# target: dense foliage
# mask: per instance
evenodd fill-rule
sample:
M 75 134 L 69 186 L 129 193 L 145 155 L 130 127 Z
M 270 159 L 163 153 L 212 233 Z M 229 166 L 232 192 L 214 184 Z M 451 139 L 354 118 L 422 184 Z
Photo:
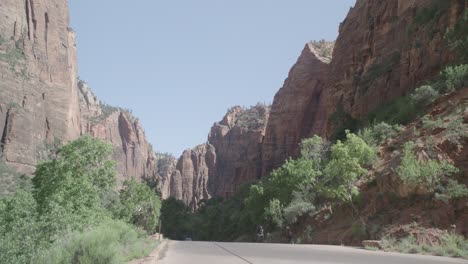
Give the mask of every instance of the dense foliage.
M 134 225 L 140 227 L 150 233 L 156 231 L 160 214 L 161 204 L 159 197 L 155 195 L 154 191 L 147 185 L 139 183 L 134 179 L 124 181 L 124 186 L 120 193 L 120 199 L 121 203 L 120 212 L 120 218 L 125 221 Z
M 0 198 L 0 259 L 6 263 L 118 263 L 146 252 L 151 244 L 142 231 L 138 231 L 137 226 L 151 232 L 155 229 L 158 221 L 160 201 L 156 194 L 150 191 L 146 185 L 132 181 L 128 182 L 120 195 L 114 190 L 115 180 L 114 162 L 110 158 L 112 151 L 111 146 L 88 136 L 84 136 L 59 148 L 54 159 L 39 164 L 31 185 L 23 184 L 12 196 Z M 130 248 L 128 244 L 147 245 L 141 249 Z M 129 225 L 122 221 L 137 225 Z
M 298 218 L 307 213 L 313 213 L 318 208 L 334 204 L 351 203 L 353 199 L 359 192 L 354 183 L 365 175 L 375 159 L 375 151 L 362 139 L 353 133 L 347 132 L 345 142 L 338 141 L 333 145 L 317 136 L 304 140 L 301 145 L 301 155 L 296 159 L 288 159 L 283 165 L 257 184 L 242 188 L 235 196 L 229 199 L 210 200 L 195 213 L 191 213 L 183 204 L 172 199 L 163 202 L 162 211 L 163 233 L 171 238 L 182 239 L 186 236 L 191 236 L 196 239 L 207 240 L 233 240 L 247 234 L 246 240 L 253 240 L 257 225 L 263 225 L 269 232 L 295 222 Z M 181 218 L 187 219 L 184 223 L 178 222 L 174 214 Z

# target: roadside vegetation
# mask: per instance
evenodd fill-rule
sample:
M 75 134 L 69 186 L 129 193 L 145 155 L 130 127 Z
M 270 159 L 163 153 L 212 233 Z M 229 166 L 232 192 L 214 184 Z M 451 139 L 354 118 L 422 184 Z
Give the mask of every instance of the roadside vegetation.
M 38 165 L 34 178 L 29 184 L 21 184 L 13 195 L 0 197 L 0 259 L 5 263 L 124 263 L 124 261 L 143 256 L 154 248 L 155 243 L 147 238 L 149 233 L 156 231 L 161 202 L 158 196 L 145 185 L 132 180 L 126 182 L 120 193 L 115 191 L 115 178 L 114 163 L 111 159 L 112 149 L 110 145 L 88 136 L 84 136 L 79 139 L 60 147 L 53 159 L 45 161 Z
M 286 227 L 300 227 L 303 232 L 295 238 L 296 243 L 312 241 L 315 230 L 313 225 L 304 225 L 304 219 L 331 219 L 336 208 L 348 208 L 352 214 L 350 221 L 350 233 L 356 241 L 378 237 L 384 227 L 377 223 L 371 223 L 362 217 L 363 202 L 359 186 L 376 184 L 370 171 L 381 162 L 377 154 L 381 146 L 400 138 L 399 146 L 387 145 L 390 151 L 402 149 L 396 152 L 398 164 L 393 168 L 393 172 L 404 185 L 425 189 L 434 199 L 447 203 L 456 199 L 468 197 L 468 188 L 459 179 L 460 170 L 451 163 L 439 157 L 437 144 L 444 141 L 460 147 L 467 138 L 467 126 L 463 120 L 463 111 L 455 110 L 448 116 L 434 118 L 425 115 L 433 104 L 440 98 L 466 87 L 468 75 L 468 65 L 463 64 L 444 68 L 436 79 L 417 88 L 411 93 L 379 108 L 363 120 L 354 120 L 342 110 L 333 117 L 342 129 L 336 136 L 336 141 L 327 141 L 317 136 L 303 140 L 299 157 L 294 159 L 290 158 L 283 165 L 254 185 L 241 187 L 232 197 L 225 199 L 218 198 L 207 201 L 200 201 L 200 209 L 193 213 L 180 201 L 169 199 L 163 202 L 161 213 L 163 234 L 174 239 L 184 239 L 188 237 L 198 240 L 237 241 L 254 241 L 258 225 L 263 225 L 267 234 L 267 241 L 284 241 Z M 437 245 L 415 244 L 411 236 L 396 239 L 389 236 L 383 237 L 384 250 L 393 251 L 421 253 L 460 257 L 466 257 L 466 238 L 448 232 Z M 431 131 L 438 128 L 439 142 L 436 143 L 432 135 L 419 136 L 419 130 Z M 420 118 L 418 131 L 407 131 L 406 125 Z M 410 134 L 415 141 L 408 139 L 401 141 L 403 132 Z M 389 194 L 389 199 L 399 199 Z M 351 127 L 352 131 L 345 129 Z

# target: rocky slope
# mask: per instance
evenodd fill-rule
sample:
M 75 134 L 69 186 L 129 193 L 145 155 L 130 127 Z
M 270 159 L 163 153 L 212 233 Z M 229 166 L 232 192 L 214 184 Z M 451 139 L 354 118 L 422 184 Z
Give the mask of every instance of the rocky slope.
M 111 108 L 100 103 L 84 83 L 78 84 L 75 33 L 69 26 L 68 2 L 64 0 L 28 0 L 24 1 L 6 0 L 0 4 L 0 125 L 3 158 L 8 165 L 23 173 L 31 174 L 39 160 L 45 158 L 47 153 L 60 142 L 64 142 L 75 139 L 85 132 L 114 144 L 114 156 L 117 161 L 119 179 L 134 177 L 139 178 L 157 173 L 155 157 L 138 121 L 125 111 L 117 108 Z
M 403 145 L 408 141 L 412 141 L 416 143 L 415 151 L 419 160 L 444 160 L 454 164 L 461 172 L 456 179 L 461 183 L 468 184 L 467 170 L 468 144 L 468 87 L 457 92 L 438 99 L 427 113 L 426 119 L 418 119 L 404 127 L 403 131 L 396 137 L 388 139 L 379 146 L 378 153 L 380 160 L 370 172 L 370 179 L 359 182 L 360 194 L 360 201 L 355 205 L 360 217 L 348 206 L 335 207 L 332 213 L 324 209 L 313 217 L 303 217 L 293 231 L 307 243 L 346 244 L 360 245 L 363 239 L 380 239 L 383 232 L 409 228 L 409 234 L 418 235 L 418 232 L 426 232 L 430 236 L 433 228 L 445 230 L 453 230 L 460 234 L 468 236 L 468 206 L 466 198 L 449 199 L 441 195 L 428 190 L 421 186 L 409 186 L 401 181 L 395 170 L 401 161 Z M 303 235 L 308 227 L 313 227 L 313 235 L 307 236 Z M 426 120 L 439 120 L 439 126 L 430 125 Z M 452 127 L 459 127 L 465 131 L 454 132 Z M 397 236 L 409 235 L 401 232 Z M 459 138 L 454 138 L 457 133 Z

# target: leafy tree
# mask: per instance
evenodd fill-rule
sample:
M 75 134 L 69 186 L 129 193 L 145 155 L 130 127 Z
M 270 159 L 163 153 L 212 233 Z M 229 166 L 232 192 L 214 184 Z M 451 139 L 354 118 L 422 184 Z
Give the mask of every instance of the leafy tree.
M 188 226 L 188 222 L 191 220 L 190 215 L 190 211 L 187 207 L 183 202 L 172 197 L 170 197 L 162 202 L 161 213 L 161 217 L 162 231 L 163 235 L 172 239 L 183 239 L 189 230 Z
M 157 195 L 147 184 L 139 183 L 133 178 L 124 182 L 123 188 L 120 192 L 120 197 L 121 205 L 120 216 L 123 220 L 136 226 L 140 227 L 150 233 L 156 230 L 160 216 L 161 202 L 160 198 Z
M 11 198 L 5 198 L 0 200 L 0 259 L 4 263 L 29 263 L 38 250 L 46 246 L 42 240 L 41 233 L 41 225 L 38 221 L 38 214 L 36 208 L 36 203 L 31 193 L 23 190 L 18 190 Z
M 339 140 L 331 149 L 331 160 L 327 165 L 324 172 L 326 176 L 318 183 L 319 192 L 326 197 L 335 199 L 346 202 L 352 202 L 352 197 L 358 193 L 355 183 L 360 177 L 367 173 L 365 167 L 371 165 L 375 159 L 376 155 L 374 150 L 366 144 L 364 140 L 354 134 L 347 131 L 347 139 L 344 143 Z
M 47 224 L 44 228 L 49 235 L 51 241 L 68 229 L 76 230 L 99 222 L 107 213 L 102 205 L 101 198 L 102 192 L 113 187 L 115 180 L 114 163 L 110 158 L 112 151 L 111 146 L 89 136 L 84 136 L 62 147 L 58 151 L 56 159 L 44 162 L 38 165 L 33 182 L 34 188 L 33 192 L 41 219 Z

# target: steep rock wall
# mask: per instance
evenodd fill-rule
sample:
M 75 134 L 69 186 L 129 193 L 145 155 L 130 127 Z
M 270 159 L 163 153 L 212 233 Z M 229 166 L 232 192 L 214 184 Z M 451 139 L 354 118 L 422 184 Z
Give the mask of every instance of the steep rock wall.
M 68 0 L 3 0 L 0 4 L 0 115 L 1 149 L 5 162 L 22 173 L 32 174 L 38 161 L 45 158 L 49 148 L 57 142 L 66 142 L 77 138 L 81 135 L 87 133 L 112 143 L 114 147 L 114 157 L 117 162 L 117 169 L 120 181 L 129 177 L 143 178 L 157 174 L 155 155 L 146 139 L 140 123 L 126 111 L 101 104 L 84 83 L 77 83 L 77 61 L 75 39 L 75 33 L 69 26 Z
M 447 28 L 452 26 L 461 15 L 468 5 L 468 1 L 462 0 L 439 1 L 429 0 L 395 1 L 358 0 L 340 26 L 339 33 L 334 50 L 327 81 L 322 99 L 319 103 L 320 115 L 327 117 L 313 124 L 312 132 L 325 132 L 329 137 L 339 125 L 330 123 L 332 115 L 338 111 L 343 111 L 356 119 L 362 119 L 379 106 L 394 99 L 408 93 L 419 85 L 433 77 L 447 64 L 455 59 L 453 54 L 447 47 L 444 37 Z
M 165 168 L 174 169 L 170 176 L 164 176 L 159 179 L 159 189 L 164 198 L 172 196 L 183 201 L 192 209 L 196 209 L 202 201 L 215 197 L 229 197 L 242 185 L 256 181 L 261 175 L 261 149 L 265 130 L 270 110 L 268 106 L 259 105 L 246 109 L 237 106 L 230 109 L 221 121 L 214 124 L 208 137 L 208 142 L 192 149 L 186 150 L 178 160 L 175 168 L 170 165 Z M 171 160 L 166 157 L 164 163 L 171 164 Z M 162 171 L 161 175 L 168 175 L 167 170 Z
M 299 150 L 299 144 L 302 139 L 308 136 L 313 125 L 317 120 L 324 117 L 318 115 L 318 108 L 329 67 L 331 55 L 323 52 L 333 48 L 333 42 L 316 43 L 312 42 L 306 45 L 296 63 L 292 68 L 283 86 L 275 95 L 263 145 L 262 163 L 262 174 L 265 175 L 273 169 L 281 165 L 288 157 L 297 155 Z

